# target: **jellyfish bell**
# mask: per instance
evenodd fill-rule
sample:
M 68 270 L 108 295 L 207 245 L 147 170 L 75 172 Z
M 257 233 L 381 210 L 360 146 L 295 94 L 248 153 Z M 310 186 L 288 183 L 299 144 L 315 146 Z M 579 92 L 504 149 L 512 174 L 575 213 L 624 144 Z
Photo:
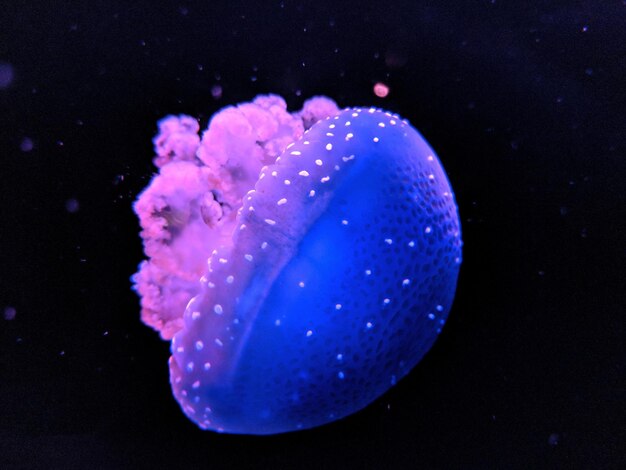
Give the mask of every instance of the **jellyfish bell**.
M 153 304 L 157 317 L 166 312 L 163 322 L 145 321 L 171 340 L 170 376 L 173 392 L 185 414 L 201 428 L 230 433 L 271 434 L 311 428 L 345 417 L 368 405 L 408 373 L 432 345 L 445 322 L 454 297 L 461 256 L 460 225 L 452 190 L 437 156 L 420 134 L 399 116 L 374 108 L 350 108 L 339 111 L 331 100 L 320 98 L 307 102 L 300 113 L 289 114 L 279 97 L 262 97 L 249 104 L 227 110 L 233 123 L 221 115 L 216 136 L 209 136 L 211 125 L 198 145 L 195 175 L 196 191 L 183 190 L 187 210 L 186 225 L 169 234 L 169 219 L 139 211 L 140 220 L 159 224 L 154 236 L 161 235 L 169 250 L 154 250 L 134 279 L 144 302 L 147 283 L 162 295 Z M 249 164 L 248 176 L 258 170 L 254 183 L 240 183 L 229 169 Z M 219 205 L 213 191 L 219 191 L 221 200 L 234 210 L 227 217 L 216 219 Z M 166 271 L 161 277 L 144 279 L 141 273 L 154 265 Z M 182 193 L 169 185 L 160 205 L 177 206 L 168 202 Z M 207 159 L 211 152 L 202 146 L 205 141 L 224 152 Z M 181 284 L 179 301 L 168 305 L 168 299 Z M 243 136 L 249 140 L 230 145 L 231 135 Z M 135 204 L 137 210 L 150 187 Z

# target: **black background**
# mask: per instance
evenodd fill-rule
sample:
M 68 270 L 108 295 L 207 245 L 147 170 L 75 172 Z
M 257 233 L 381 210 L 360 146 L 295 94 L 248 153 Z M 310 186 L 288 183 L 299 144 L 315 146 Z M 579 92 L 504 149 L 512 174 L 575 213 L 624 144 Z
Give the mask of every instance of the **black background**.
M 620 1 L 394 1 L 144 2 L 4 2 L 0 16 L 0 62 L 14 71 L 13 83 L 0 91 L 1 200 L 0 205 L 0 312 L 16 310 L 15 319 L 0 319 L 0 468 L 565 468 L 618 468 L 624 464 L 625 395 L 624 378 L 624 211 L 626 75 L 626 5 Z M 293 110 L 314 93 L 332 96 L 340 106 L 375 105 L 397 112 L 412 122 L 438 151 L 455 191 L 463 223 L 464 261 L 451 317 L 434 348 L 406 379 L 368 408 L 340 422 L 305 432 L 267 437 L 219 435 L 201 431 L 185 418 L 170 393 L 167 365 L 168 345 L 139 321 L 139 302 L 128 281 L 143 255 L 131 203 L 152 176 L 152 141 L 158 118 L 183 112 L 199 118 L 203 128 L 217 109 L 269 92 L 281 94 Z M 371 88 L 379 80 L 392 88 L 386 99 L 375 98 Z M 210 96 L 215 84 L 223 88 L 221 100 Z M 22 152 L 23 139 L 31 139 L 34 149 Z

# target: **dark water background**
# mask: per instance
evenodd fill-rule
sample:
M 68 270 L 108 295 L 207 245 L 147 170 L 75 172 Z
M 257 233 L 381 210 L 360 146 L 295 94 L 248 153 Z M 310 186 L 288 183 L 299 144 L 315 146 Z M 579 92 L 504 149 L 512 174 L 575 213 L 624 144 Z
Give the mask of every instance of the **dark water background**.
M 0 468 L 419 468 L 450 469 L 533 468 L 623 468 L 626 419 L 624 326 L 625 244 L 626 3 L 619 1 L 477 1 L 331 2 L 157 1 L 21 2 L 8 0 L 0 12 L 0 311 L 7 319 L 0 318 Z M 168 344 L 139 322 L 139 303 L 128 282 L 143 254 L 131 203 L 151 176 L 152 136 L 162 115 L 185 113 L 199 118 L 203 127 L 217 109 L 269 91 L 282 95 L 293 110 L 314 93 L 330 96 L 343 106 L 376 104 L 410 119 L 438 152 L 456 192 L 464 233 L 464 258 L 455 305 L 441 337 L 424 361 L 389 393 L 355 416 L 315 430 L 266 438 L 205 434 L 184 417 L 171 395 L 167 375 Z M 392 89 L 386 99 L 375 98 L 371 87 L 380 80 Z M 222 88 L 221 99 L 210 95 L 216 85 Z

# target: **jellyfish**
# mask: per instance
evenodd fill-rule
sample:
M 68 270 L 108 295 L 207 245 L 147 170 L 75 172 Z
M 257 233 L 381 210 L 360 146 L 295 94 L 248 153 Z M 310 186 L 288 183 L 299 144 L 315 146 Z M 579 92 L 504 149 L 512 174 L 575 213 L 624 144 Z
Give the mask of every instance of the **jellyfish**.
M 340 110 L 331 99 L 317 96 L 305 102 L 301 111 L 288 113 L 285 101 L 276 95 L 266 95 L 216 113 L 200 139 L 198 121 L 188 116 L 169 116 L 161 121 L 155 140 L 157 174 L 135 203 L 147 258 L 132 279 L 141 300 L 142 320 L 171 342 L 170 379 L 173 394 L 185 414 L 202 429 L 239 434 L 275 434 L 311 428 L 344 418 L 367 406 L 407 375 L 429 350 L 444 325 L 453 301 L 461 259 L 460 223 L 452 189 L 434 150 L 406 120 L 382 109 L 357 107 Z

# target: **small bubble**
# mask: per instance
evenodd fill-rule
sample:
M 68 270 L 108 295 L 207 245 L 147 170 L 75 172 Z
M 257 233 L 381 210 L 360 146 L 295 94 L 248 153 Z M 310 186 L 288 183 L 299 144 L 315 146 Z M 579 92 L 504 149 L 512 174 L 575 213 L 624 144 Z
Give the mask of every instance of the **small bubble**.
M 559 443 L 560 438 L 559 434 L 555 433 L 553 433 L 549 436 L 548 440 L 548 444 L 553 447 L 558 445 Z
M 9 321 L 15 319 L 16 315 L 16 310 L 14 307 L 8 306 L 4 308 L 4 319 Z
M 221 86 L 219 85 L 214 85 L 211 89 L 211 93 L 212 97 L 216 100 L 220 99 L 222 96 L 223 91 Z
M 0 62 L 0 89 L 4 89 L 9 87 L 13 81 L 14 77 L 14 69 L 12 65 L 8 63 L 4 62 Z
M 33 150 L 34 146 L 34 142 L 30 138 L 26 137 L 24 137 L 21 142 L 20 145 L 20 150 L 23 152 L 29 152 Z
M 79 202 L 75 199 L 71 198 L 73 199 L 68 199 L 65 204 L 65 207 L 68 213 L 76 213 L 79 209 Z

